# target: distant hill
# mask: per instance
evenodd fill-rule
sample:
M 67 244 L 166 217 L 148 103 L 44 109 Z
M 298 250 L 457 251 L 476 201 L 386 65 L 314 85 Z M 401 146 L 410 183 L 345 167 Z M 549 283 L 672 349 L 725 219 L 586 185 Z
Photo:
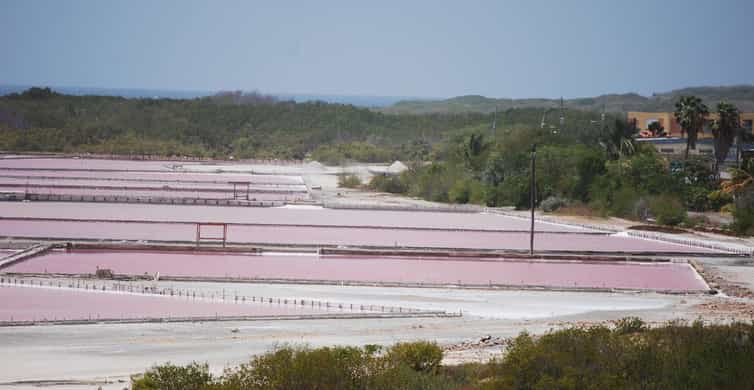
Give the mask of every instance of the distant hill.
M 699 97 L 712 108 L 721 100 L 727 100 L 737 106 L 743 112 L 754 112 L 754 86 L 746 85 L 739 86 L 703 87 L 691 87 L 663 93 L 656 93 L 648 97 L 633 93 L 623 94 L 611 94 L 588 98 L 564 99 L 565 108 L 592 111 L 600 111 L 604 108 L 607 112 L 618 113 L 624 113 L 628 111 L 672 111 L 678 98 L 683 95 L 694 95 Z M 496 108 L 501 111 L 513 108 L 560 108 L 560 99 L 498 99 L 475 95 L 468 95 L 441 100 L 404 100 L 387 107 L 380 109 L 381 112 L 395 114 L 457 113 L 469 112 L 486 113 L 493 112 Z
M 222 91 L 217 92 L 194 90 L 170 90 L 127 88 L 68 87 L 64 86 L 53 86 L 52 89 L 62 94 L 78 96 L 106 96 L 130 98 L 147 98 L 158 99 L 162 98 L 173 99 L 190 99 L 207 97 L 226 92 Z M 280 101 L 290 100 L 300 103 L 321 101 L 321 102 L 353 105 L 359 107 L 376 108 L 389 106 L 397 102 L 407 99 L 418 99 L 413 97 L 357 95 L 336 95 L 314 94 L 279 93 L 271 94 L 265 93 L 264 96 L 272 96 Z M 28 85 L 0 85 L 0 96 L 16 93 L 20 93 L 34 86 Z M 253 91 L 241 91 L 249 95 L 262 95 L 262 93 Z

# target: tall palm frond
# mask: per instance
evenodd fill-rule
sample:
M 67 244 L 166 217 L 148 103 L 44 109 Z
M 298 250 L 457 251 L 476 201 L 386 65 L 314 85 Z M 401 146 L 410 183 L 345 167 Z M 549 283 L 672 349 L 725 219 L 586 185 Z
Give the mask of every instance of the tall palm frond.
M 721 101 L 717 106 L 717 109 L 719 118 L 713 123 L 712 130 L 714 138 L 715 158 L 715 172 L 718 173 L 720 164 L 724 162 L 735 139 L 737 130 L 740 126 L 739 111 L 736 106 L 725 101 Z
M 676 119 L 681 127 L 682 132 L 686 134 L 687 142 L 685 153 L 685 158 L 688 159 L 689 149 L 696 149 L 696 142 L 698 137 L 698 133 L 703 130 L 705 118 L 709 113 L 708 107 L 703 103 L 701 99 L 695 96 L 681 96 L 680 100 L 676 103 L 676 109 L 674 113 Z

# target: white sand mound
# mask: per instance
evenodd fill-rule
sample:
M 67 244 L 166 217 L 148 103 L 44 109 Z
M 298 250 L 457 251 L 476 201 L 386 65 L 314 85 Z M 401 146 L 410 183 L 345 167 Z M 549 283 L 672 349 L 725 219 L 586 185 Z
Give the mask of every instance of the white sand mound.
M 408 169 L 408 168 L 405 164 L 400 161 L 395 161 L 394 163 L 390 165 L 387 169 L 387 173 L 394 174 L 399 174 Z
M 325 171 L 326 167 L 322 164 L 315 160 L 310 162 L 305 165 L 305 169 L 311 171 Z

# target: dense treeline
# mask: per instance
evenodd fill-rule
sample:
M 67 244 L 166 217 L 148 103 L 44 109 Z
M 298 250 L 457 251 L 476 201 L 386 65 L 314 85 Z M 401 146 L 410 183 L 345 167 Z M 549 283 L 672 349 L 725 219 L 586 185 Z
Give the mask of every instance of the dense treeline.
M 738 323 L 727 325 L 704 325 L 698 321 L 690 325 L 675 322 L 656 328 L 649 328 L 638 318 L 626 318 L 616 322 L 615 326 L 577 327 L 551 332 L 537 338 L 524 332 L 508 343 L 504 358 L 493 362 L 455 366 L 442 366 L 442 351 L 436 344 L 424 342 L 398 344 L 386 350 L 375 346 L 357 347 L 330 347 L 314 349 L 285 347 L 254 358 L 247 364 L 228 369 L 220 376 L 211 375 L 206 365 L 196 363 L 186 366 L 160 365 L 132 378 L 134 390 L 179 389 L 192 390 L 211 389 L 531 389 L 754 389 L 754 325 Z
M 213 157 L 302 159 L 308 155 L 334 165 L 347 161 L 387 162 L 396 159 L 416 159 L 417 147 L 427 158 L 427 150 L 452 134 L 468 128 L 490 128 L 494 115 L 478 114 L 388 115 L 352 106 L 319 102 L 299 103 L 280 101 L 258 94 L 223 93 L 213 97 L 187 100 L 169 99 L 132 99 L 102 96 L 74 96 L 58 94 L 46 88 L 33 88 L 22 93 L 0 97 L 0 149 L 16 151 L 85 152 L 120 154 L 188 155 Z M 498 114 L 498 129 L 539 126 L 542 112 L 538 109 L 513 109 Z M 567 111 L 569 122 L 574 128 L 589 128 L 598 115 L 581 111 Z
M 258 98 L 248 99 L 231 94 L 191 100 L 159 99 L 127 99 L 118 97 L 61 95 L 47 89 L 34 88 L 20 94 L 12 94 L 0 98 L 0 149 L 19 151 L 50 151 L 209 156 L 216 157 L 301 159 L 320 146 L 362 142 L 381 149 L 400 149 L 401 144 L 417 139 L 438 142 L 446 132 L 489 121 L 488 116 L 482 114 L 401 116 L 387 115 L 348 105 L 328 104 L 320 102 L 299 103 Z M 396 154 L 383 152 L 376 159 L 394 158 Z
M 470 130 L 452 137 L 438 149 L 431 164 L 415 165 L 415 169 L 405 172 L 399 177 L 377 177 L 369 184 L 374 189 L 397 193 L 403 193 L 434 201 L 458 203 L 473 203 L 496 207 L 509 206 L 528 209 L 530 201 L 531 144 L 541 145 L 537 150 L 536 204 L 549 212 L 565 204 L 583 204 L 600 213 L 640 219 L 653 205 L 664 214 L 666 210 L 685 214 L 686 208 L 671 211 L 666 205 L 680 203 L 693 210 L 704 210 L 718 208 L 731 198 L 722 196 L 716 202 L 708 201 L 707 196 L 717 185 L 708 162 L 693 159 L 682 162 L 672 169 L 668 161 L 657 155 L 652 147 L 641 147 L 632 140 L 637 129 L 620 120 L 616 120 L 608 126 L 600 127 L 597 132 L 574 131 L 554 132 L 550 129 L 508 129 L 495 140 L 485 131 Z M 669 216 L 676 224 L 683 216 Z
M 536 155 L 536 189 L 535 206 L 549 213 L 567 205 L 572 212 L 623 217 L 639 221 L 653 220 L 664 225 L 684 224 L 690 227 L 708 225 L 704 217 L 688 218 L 687 211 L 732 211 L 735 221 L 727 227 L 740 234 L 754 234 L 754 187 L 752 177 L 754 166 L 746 160 L 734 177 L 740 185 L 729 185 L 728 181 L 720 180 L 719 170 L 738 135 L 745 139 L 747 135 L 738 132 L 737 109 L 725 101 L 717 106 L 721 119 L 712 125 L 715 139 L 715 155 L 706 157 L 684 157 L 659 155 L 653 145 L 636 143 L 637 127 L 621 119 L 608 118 L 578 125 L 526 127 L 507 127 L 493 134 L 486 127 L 467 128 L 448 137 L 445 142 L 435 146 L 427 164 L 411 164 L 412 169 L 398 177 L 376 176 L 368 186 L 375 190 L 405 194 L 433 201 L 457 203 L 471 203 L 495 207 L 508 206 L 524 209 L 530 208 L 531 178 L 531 148 L 533 144 L 539 145 Z M 690 97 L 680 100 L 677 116 L 688 116 L 686 133 L 690 135 L 699 133 L 706 108 L 697 98 Z

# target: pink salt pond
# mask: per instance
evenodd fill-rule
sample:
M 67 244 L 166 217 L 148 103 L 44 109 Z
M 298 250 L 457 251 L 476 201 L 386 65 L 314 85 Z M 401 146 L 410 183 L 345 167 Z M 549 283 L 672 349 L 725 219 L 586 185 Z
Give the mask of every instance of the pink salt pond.
M 496 249 L 525 250 L 529 249 L 529 234 L 524 232 L 435 230 L 418 228 L 408 229 L 381 227 L 339 227 L 279 225 L 229 225 L 227 241 L 231 242 L 253 244 L 320 245 L 396 247 Z M 197 225 L 190 223 L 160 222 L 156 223 L 132 222 L 6 219 L 0 225 L 0 236 L 13 237 L 66 239 L 97 239 L 194 242 Z M 608 235 L 580 234 L 537 233 L 534 246 L 538 250 L 565 251 L 632 252 L 708 252 L 712 250 L 663 242 Z
M 163 276 L 220 278 L 229 277 L 317 281 L 328 282 L 352 281 L 368 283 L 391 283 L 483 286 L 539 286 L 557 288 L 612 289 L 631 289 L 690 292 L 708 290 L 707 285 L 688 263 L 676 263 L 541 262 L 509 260 L 468 260 L 433 258 L 385 258 L 363 257 L 279 255 L 243 255 L 235 254 L 111 251 L 54 251 L 5 268 L 4 273 L 37 273 L 92 274 L 98 267 L 110 269 L 117 274 L 138 275 L 159 273 Z
M 282 316 L 323 314 L 327 311 L 293 305 L 284 305 L 261 303 L 241 303 L 221 302 L 191 298 L 94 291 L 87 291 L 50 287 L 28 287 L 0 285 L 0 322 L 11 321 L 76 320 L 99 319 L 132 319 L 198 317 L 231 317 Z

